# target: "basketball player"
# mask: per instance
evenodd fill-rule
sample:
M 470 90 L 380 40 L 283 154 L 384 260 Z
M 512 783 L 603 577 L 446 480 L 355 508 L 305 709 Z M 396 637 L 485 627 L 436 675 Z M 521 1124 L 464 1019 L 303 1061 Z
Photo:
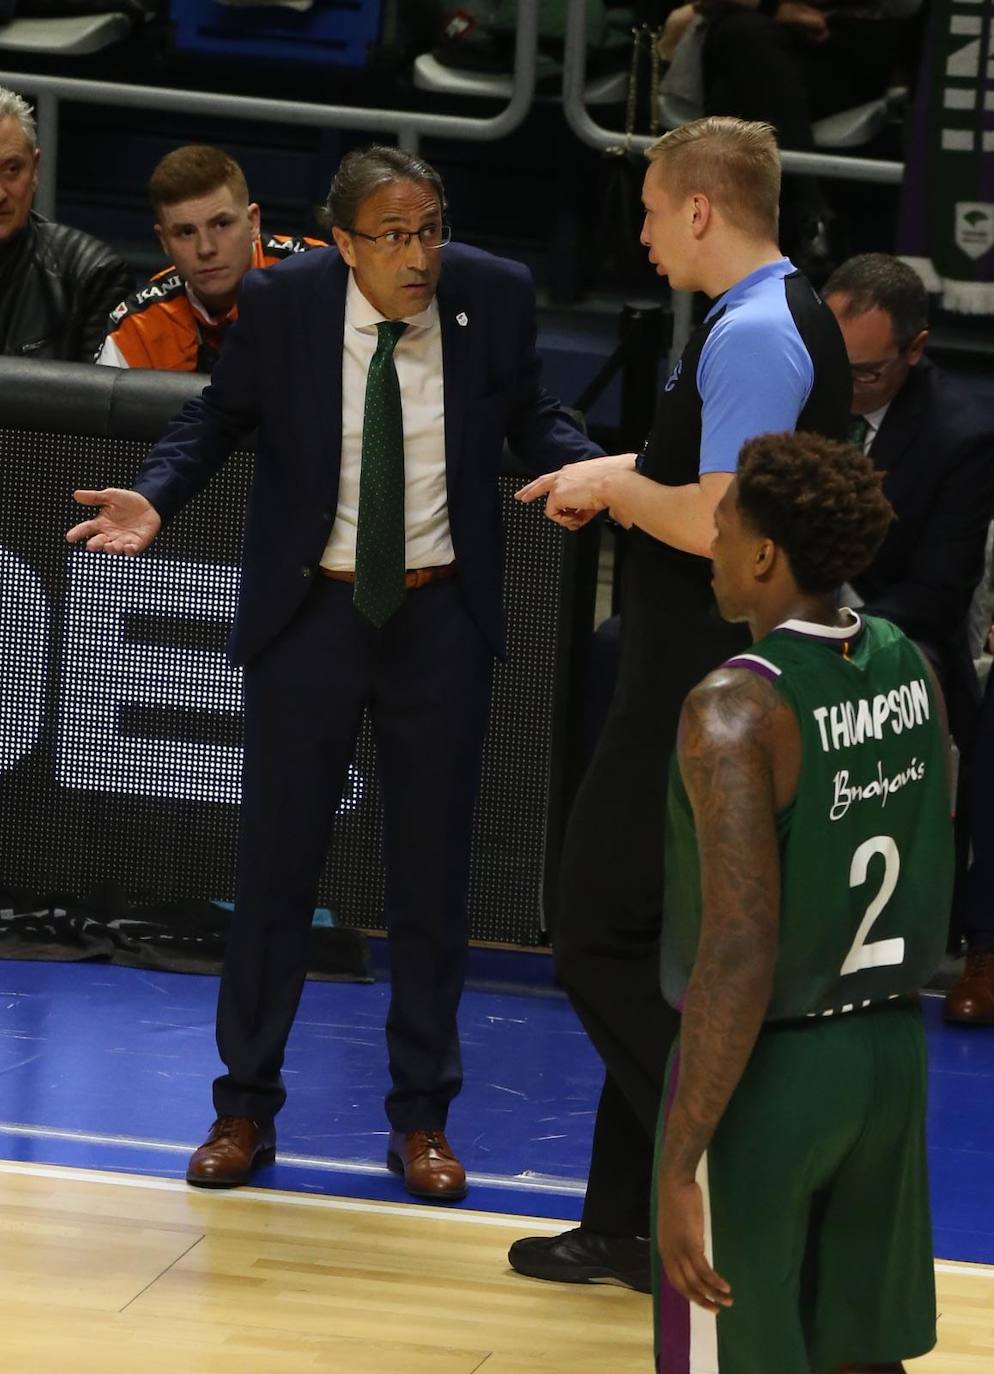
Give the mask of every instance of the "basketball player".
M 901 1360 L 922 1355 L 935 1344 L 935 1297 L 925 1150 L 925 1044 L 915 993 L 941 960 L 947 927 L 953 864 L 943 702 L 918 650 L 890 623 L 837 609 L 837 588 L 869 564 L 893 516 L 868 458 L 852 447 L 800 432 L 754 438 L 743 447 L 737 476 L 716 509 L 713 586 L 723 619 L 748 623 L 755 643 L 704 679 L 685 702 L 670 780 L 662 969 L 664 996 L 683 1016 L 670 1062 L 656 1170 L 656 1357 L 658 1374 L 827 1374 L 831 1371 L 902 1371 Z

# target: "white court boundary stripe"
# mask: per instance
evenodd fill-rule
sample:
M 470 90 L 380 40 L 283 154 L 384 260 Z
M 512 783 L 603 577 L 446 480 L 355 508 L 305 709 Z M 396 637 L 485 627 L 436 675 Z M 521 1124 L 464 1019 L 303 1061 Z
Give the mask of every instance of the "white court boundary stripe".
M 518 1215 L 475 1212 L 468 1209 L 444 1209 L 438 1206 L 426 1207 L 416 1203 L 398 1204 L 328 1197 L 323 1195 L 299 1194 L 242 1187 L 230 1190 L 193 1190 L 183 1181 L 143 1175 L 126 1175 L 54 1165 L 29 1164 L 0 1160 L 0 1174 L 137 1189 L 183 1193 L 189 1197 L 209 1198 L 222 1205 L 228 1198 L 268 1205 L 281 1204 L 338 1211 L 406 1217 L 414 1216 L 440 1221 L 501 1227 L 525 1222 L 536 1231 L 557 1234 L 563 1225 L 569 1225 L 568 1219 L 536 1218 Z M 935 1269 L 937 1273 L 969 1275 L 994 1281 L 994 1266 L 951 1261 L 935 1260 Z
M 111 1134 L 98 1134 L 72 1130 L 33 1126 L 25 1124 L 0 1122 L 0 1134 L 37 1139 L 47 1139 L 120 1148 L 142 1149 L 187 1155 L 195 1148 L 195 1143 L 181 1143 Z M 585 1181 L 568 1180 L 539 1175 L 512 1176 L 471 1172 L 466 1178 L 471 1185 L 516 1191 L 568 1196 L 584 1195 L 586 1187 Z M 278 1152 L 278 1163 L 285 1166 L 356 1175 L 386 1177 L 390 1173 L 386 1166 L 363 1161 L 300 1155 Z
M 690 1303 L 690 1352 L 689 1367 L 696 1374 L 719 1374 L 719 1362 L 717 1333 L 717 1315 L 706 1311 L 694 1303 Z M 705 1149 L 699 1162 L 695 1180 L 701 1192 L 703 1215 L 705 1259 L 713 1269 L 714 1261 L 709 1183 L 708 1153 Z
M 935 1260 L 935 1272 L 946 1274 L 955 1274 L 981 1277 L 987 1279 L 994 1279 L 994 1266 L 974 1263 Z
M 523 1221 L 535 1231 L 557 1234 L 565 1227 L 573 1224 L 567 1219 L 536 1218 L 513 1214 L 503 1214 L 411 1204 L 398 1204 L 240 1187 L 228 1190 L 194 1190 L 183 1181 L 140 1175 L 126 1175 L 54 1165 L 28 1164 L 0 1160 L 0 1174 L 155 1191 L 166 1191 L 209 1200 L 224 1206 L 229 1199 L 255 1203 L 315 1208 L 322 1210 L 403 1217 L 496 1227 L 519 1227 Z

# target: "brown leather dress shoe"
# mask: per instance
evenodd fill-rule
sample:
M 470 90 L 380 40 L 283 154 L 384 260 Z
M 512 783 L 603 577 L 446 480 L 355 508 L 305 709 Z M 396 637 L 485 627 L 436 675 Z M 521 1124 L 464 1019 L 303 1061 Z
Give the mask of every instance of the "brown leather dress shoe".
M 403 1175 L 407 1191 L 417 1197 L 440 1201 L 460 1199 L 466 1195 L 467 1187 L 465 1170 L 450 1148 L 443 1131 L 421 1130 L 405 1133 L 391 1129 L 387 1152 L 387 1166 L 392 1172 Z
M 275 1129 L 273 1123 L 260 1123 L 246 1117 L 222 1116 L 215 1120 L 205 1142 L 190 1156 L 186 1176 L 187 1182 L 197 1186 L 215 1188 L 231 1188 L 247 1183 L 256 1168 L 273 1162 L 275 1158 Z
M 947 992 L 944 1007 L 944 1020 L 960 1024 L 994 1025 L 994 952 L 972 952 L 967 955 L 965 973 Z

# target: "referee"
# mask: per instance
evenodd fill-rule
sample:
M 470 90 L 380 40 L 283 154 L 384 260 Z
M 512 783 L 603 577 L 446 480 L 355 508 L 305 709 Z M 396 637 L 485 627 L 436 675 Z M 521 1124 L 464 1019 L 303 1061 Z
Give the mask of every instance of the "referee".
M 777 246 L 780 158 L 770 125 L 711 116 L 669 132 L 652 145 L 642 193 L 645 217 L 641 241 L 674 290 L 703 291 L 713 302 L 666 382 L 643 453 L 583 461 L 534 481 L 518 494 L 524 502 L 544 495 L 549 518 L 573 530 L 604 509 L 632 532 L 623 581 L 620 667 L 608 718 L 571 814 L 563 851 L 555 949 L 558 973 L 605 1066 L 581 1225 L 559 1236 L 520 1239 L 510 1249 L 510 1266 L 532 1277 L 569 1282 L 616 1281 L 646 1292 L 650 1290 L 650 1179 L 665 1063 L 680 1017 L 661 998 L 659 978 L 666 778 L 683 697 L 700 679 L 748 642 L 742 628 L 722 623 L 713 598 L 709 556 L 715 509 L 733 479 L 742 444 L 758 434 L 802 429 L 844 439 L 849 421 L 851 378 L 843 341 L 832 314 Z

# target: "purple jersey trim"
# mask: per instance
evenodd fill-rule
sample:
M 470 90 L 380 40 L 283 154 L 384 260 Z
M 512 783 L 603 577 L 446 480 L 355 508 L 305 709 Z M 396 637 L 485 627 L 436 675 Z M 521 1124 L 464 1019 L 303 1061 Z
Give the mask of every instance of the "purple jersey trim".
M 786 634 L 792 637 L 834 648 L 841 648 L 844 644 L 853 646 L 862 634 L 864 628 L 862 619 L 852 608 L 844 608 L 853 618 L 853 625 L 835 628 L 797 620 L 789 620 L 774 628 L 773 634 Z
M 742 669 L 750 671 L 762 677 L 771 682 L 776 682 L 782 674 L 782 670 L 758 655 L 740 654 L 726 661 L 722 666 L 728 668 Z

